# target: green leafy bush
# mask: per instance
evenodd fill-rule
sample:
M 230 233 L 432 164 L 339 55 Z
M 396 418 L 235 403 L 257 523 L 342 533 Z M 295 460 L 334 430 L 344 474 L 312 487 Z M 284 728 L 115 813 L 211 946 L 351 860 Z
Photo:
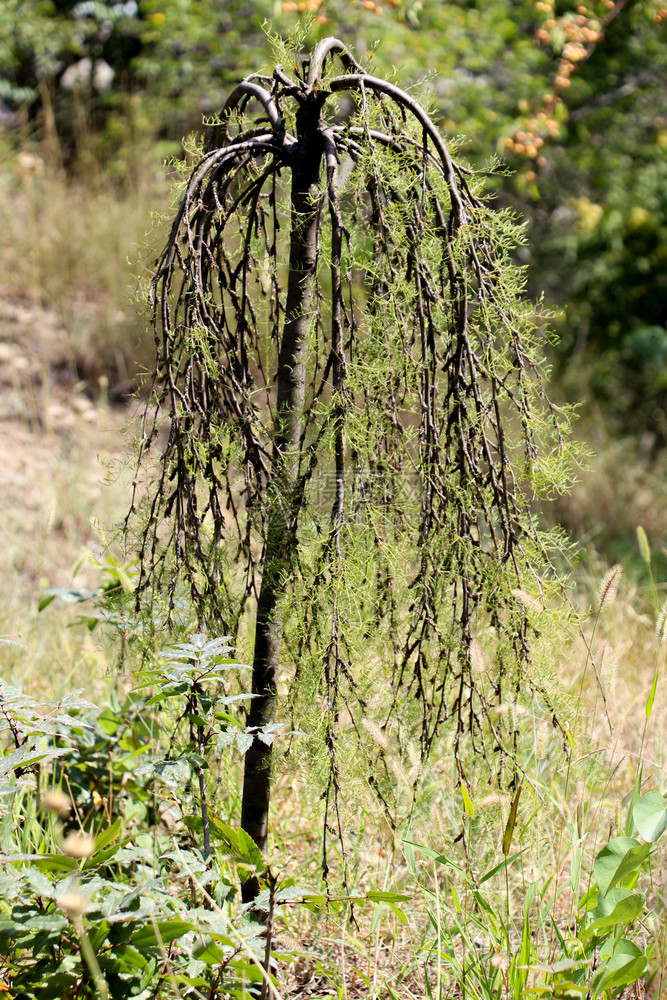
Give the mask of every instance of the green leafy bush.
M 0 761 L 0 839 L 3 863 L 0 944 L 4 973 L 16 996 L 47 998 L 67 994 L 149 998 L 172 986 L 210 990 L 207 996 L 231 995 L 265 979 L 266 951 L 262 925 L 236 904 L 238 879 L 264 874 L 266 863 L 248 835 L 225 822 L 214 809 L 227 808 L 230 800 L 217 794 L 224 765 L 224 748 L 232 744 L 243 754 L 255 738 L 271 743 L 284 728 L 277 724 L 262 732 L 248 732 L 233 711 L 248 696 L 239 681 L 244 667 L 231 659 L 227 641 L 198 635 L 161 653 L 141 676 L 139 686 L 122 698 L 113 693 L 102 711 L 76 693 L 43 705 L 4 682 L 0 687 L 3 751 Z

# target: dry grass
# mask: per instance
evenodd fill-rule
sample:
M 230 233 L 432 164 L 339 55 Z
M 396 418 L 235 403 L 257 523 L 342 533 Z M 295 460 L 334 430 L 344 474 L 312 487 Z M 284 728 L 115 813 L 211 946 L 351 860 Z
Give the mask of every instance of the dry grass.
M 53 153 L 36 144 L 16 148 L 3 138 L 3 165 L 0 173 L 1 279 L 0 292 L 0 466 L 4 474 L 0 505 L 5 543 L 0 551 L 0 634 L 22 634 L 34 653 L 24 681 L 43 685 L 45 673 L 55 685 L 105 673 L 105 657 L 92 638 L 65 628 L 73 609 L 54 605 L 44 615 L 37 615 L 38 594 L 50 586 L 98 586 L 98 575 L 84 564 L 73 581 L 72 571 L 86 549 L 99 555 L 107 545 L 93 525 L 94 519 L 108 530 L 124 512 L 128 502 L 123 480 L 115 482 L 124 448 L 123 429 L 128 411 L 113 407 L 137 386 L 140 373 L 152 365 L 153 340 L 141 301 L 134 295 L 150 261 L 151 212 L 168 204 L 168 184 L 161 164 L 136 164 L 129 180 L 119 184 L 90 163 L 79 177 L 67 177 Z M 18 653 L 4 649 L 5 654 L 20 670 Z
M 127 302 L 137 280 L 125 263 L 142 241 L 151 207 L 167 200 L 161 180 L 147 177 L 136 193 L 119 193 L 102 181 L 73 185 L 31 151 L 32 160 L 16 156 L 0 176 L 0 221 L 6 234 L 1 257 L 7 284 L 0 292 L 0 467 L 4 472 L 0 506 L 5 542 L 0 551 L 0 634 L 23 635 L 31 656 L 2 646 L 4 667 L 44 699 L 64 687 L 82 686 L 102 700 L 111 653 L 97 634 L 67 627 L 73 611 L 56 603 L 38 615 L 38 597 L 45 587 L 98 585 L 97 572 L 84 566 L 73 582 L 73 570 L 85 548 L 101 554 L 106 544 L 92 523 L 114 524 L 127 505 L 127 479 L 118 474 L 126 410 L 110 407 L 103 376 L 112 368 L 119 386 L 143 338 L 144 318 Z M 559 676 L 580 701 L 572 718 L 574 745 L 571 767 L 547 720 L 535 719 L 526 747 L 535 793 L 523 793 L 515 842 L 527 849 L 509 890 L 515 900 L 532 877 L 566 885 L 574 846 L 572 822 L 578 819 L 588 871 L 597 848 L 624 822 L 623 798 L 631 791 L 640 753 L 644 762 L 645 789 L 665 787 L 667 708 L 663 676 L 645 741 L 641 744 L 645 705 L 658 653 L 656 613 L 649 584 L 635 572 L 623 575 L 617 597 L 583 627 L 591 643 L 598 679 L 577 636 L 557 636 L 552 657 Z M 357 906 L 357 929 L 333 914 L 311 915 L 300 906 L 285 910 L 278 927 L 282 943 L 305 953 L 284 984 L 292 996 L 387 996 L 387 983 L 406 997 L 424 995 L 424 959 L 434 940 L 419 882 L 445 902 L 455 878 L 430 863 L 419 864 L 416 880 L 404 856 L 403 839 L 408 837 L 466 864 L 463 842 L 455 840 L 463 808 L 445 744 L 429 763 L 413 815 L 391 831 L 370 792 L 358 780 L 346 798 L 350 882 L 356 893 L 375 887 L 410 894 L 407 926 L 386 907 Z M 627 445 L 607 442 L 573 498 L 556 506 L 557 512 L 580 541 L 604 541 L 613 531 L 637 566 L 635 527 L 642 523 L 657 554 L 664 545 L 664 481 Z M 318 882 L 322 803 L 304 778 L 284 768 L 275 790 L 275 844 L 281 870 L 309 884 Z M 478 874 L 502 859 L 501 843 L 511 795 L 489 784 L 482 767 L 472 792 L 476 814 L 466 825 L 467 858 Z M 576 600 L 582 613 L 594 606 L 607 563 L 593 555 L 576 579 Z M 654 870 L 654 891 L 660 892 L 667 875 L 665 855 Z M 571 915 L 572 897 L 565 894 L 556 902 L 558 918 Z M 666 943 L 658 938 L 653 967 L 663 966 Z M 497 879 L 490 886 L 502 908 L 504 884 Z M 411 792 L 403 789 L 403 813 L 407 816 Z
M 112 407 L 99 389 L 92 400 L 85 385 L 62 362 L 61 346 L 67 332 L 56 314 L 0 288 L 0 468 L 2 472 L 0 515 L 3 526 L 3 544 L 0 548 L 0 634 L 20 637 L 32 650 L 29 658 L 13 647 L 2 646 L 5 673 L 17 670 L 23 683 L 43 697 L 46 685 L 58 691 L 63 684 L 89 686 L 92 677 L 101 695 L 106 664 L 99 642 L 83 632 L 65 627 L 73 616 L 71 606 L 53 605 L 45 614 L 38 614 L 38 599 L 47 587 L 98 587 L 100 577 L 85 563 L 74 578 L 74 568 L 86 550 L 101 556 L 107 545 L 94 522 L 111 528 L 127 506 L 126 478 L 121 469 L 127 408 Z
M 131 182 L 115 183 L 92 167 L 85 177 L 70 178 L 35 146 L 16 152 L 7 149 L 6 167 L 0 174 L 0 223 L 4 236 L 0 258 L 4 283 L 11 292 L 53 312 L 62 326 L 56 362 L 90 382 L 105 376 L 110 379 L 108 390 L 112 397 L 129 392 L 136 383 L 138 371 L 151 366 L 154 340 L 148 330 L 143 304 L 133 300 L 145 271 L 151 264 L 151 249 L 160 239 L 151 234 L 151 214 L 169 203 L 165 170 L 159 165 L 137 168 Z
M 573 539 L 586 550 L 591 568 L 596 572 L 604 573 L 605 560 L 628 563 L 638 558 L 635 536 L 637 526 L 641 524 L 651 539 L 663 580 L 667 578 L 667 559 L 662 549 L 667 543 L 665 512 L 667 508 L 667 454 L 652 455 L 642 451 L 636 439 L 610 440 L 603 427 L 588 425 L 578 428 L 579 435 L 585 437 L 593 452 L 589 469 L 580 474 L 579 482 L 570 494 L 557 499 L 546 514 L 567 529 Z M 596 553 L 604 553 L 604 558 L 596 561 Z

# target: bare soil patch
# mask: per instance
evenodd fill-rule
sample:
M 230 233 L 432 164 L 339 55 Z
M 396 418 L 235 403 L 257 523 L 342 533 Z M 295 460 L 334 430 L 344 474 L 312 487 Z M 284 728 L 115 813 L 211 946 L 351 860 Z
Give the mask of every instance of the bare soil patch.
M 120 473 L 127 408 L 107 404 L 104 378 L 94 385 L 78 381 L 68 357 L 68 338 L 66 329 L 54 313 L 35 302 L 0 288 L 0 519 L 3 541 L 0 547 L 0 632 L 14 633 L 26 623 L 14 620 L 24 618 L 24 608 L 36 603 L 40 588 L 66 585 L 71 581 L 73 568 L 84 548 L 100 551 L 104 544 L 93 525 L 94 518 L 107 528 L 122 511 L 126 494 Z

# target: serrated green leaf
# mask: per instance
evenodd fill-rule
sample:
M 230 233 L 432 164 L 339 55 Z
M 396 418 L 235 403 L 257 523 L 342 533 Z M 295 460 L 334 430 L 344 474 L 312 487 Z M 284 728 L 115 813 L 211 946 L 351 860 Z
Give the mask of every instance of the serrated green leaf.
M 235 741 L 236 732 L 232 730 L 226 730 L 221 732 L 217 736 L 217 748 L 219 754 L 228 746 Z
M 114 957 L 125 966 L 142 970 L 148 967 L 148 959 L 132 945 L 128 943 L 123 945 L 114 947 Z
M 236 733 L 236 740 L 237 746 L 241 754 L 245 754 L 252 744 L 254 737 L 252 733 L 242 732 Z
M 77 860 L 66 855 L 58 855 L 52 854 L 50 855 L 44 855 L 36 857 L 32 863 L 36 867 L 41 871 L 47 872 L 52 871 L 71 872 L 79 868 Z
M 21 765 L 27 756 L 30 749 L 28 745 L 24 745 L 0 758 L 0 777 L 9 773 Z
M 194 956 L 199 960 L 204 962 L 208 965 L 216 965 L 221 964 L 229 958 L 229 949 L 226 953 L 214 939 L 209 938 L 203 943 L 196 946 L 194 950 Z
M 114 735 L 122 723 L 122 720 L 110 710 L 106 709 L 98 715 L 97 720 L 96 720 L 102 731 L 108 735 Z
M 217 839 L 222 841 L 231 851 L 236 858 L 241 858 L 243 851 L 239 842 L 239 838 L 240 832 L 215 816 L 210 816 L 210 831 L 212 836 Z
M 12 911 L 12 916 L 17 932 L 26 932 L 34 933 L 38 931 L 51 931 L 58 932 L 63 930 L 67 925 L 67 921 L 63 914 L 57 909 L 52 909 L 46 912 L 41 912 L 31 907 L 25 907 L 15 906 Z
M 238 833 L 238 839 L 240 858 L 243 862 L 260 870 L 264 867 L 265 862 L 261 852 L 250 835 L 240 827 Z
M 327 904 L 327 899 L 325 895 L 316 893 L 305 893 L 303 897 L 309 908 L 316 908 L 325 907 Z
M 267 732 L 260 730 L 256 733 L 256 737 L 263 743 L 268 746 L 271 746 L 279 734 L 275 732 Z

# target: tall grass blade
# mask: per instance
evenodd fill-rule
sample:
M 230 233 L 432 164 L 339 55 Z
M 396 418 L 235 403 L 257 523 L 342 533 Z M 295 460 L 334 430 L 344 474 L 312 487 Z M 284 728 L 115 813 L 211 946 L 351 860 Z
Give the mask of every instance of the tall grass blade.
M 648 721 L 652 713 L 656 693 L 659 670 L 659 665 L 656 664 L 652 685 L 647 700 L 645 710 L 645 716 Z
M 517 817 L 518 806 L 523 784 L 523 778 L 512 800 L 511 807 L 503 838 L 502 847 L 503 854 L 507 856 L 510 850 Z

